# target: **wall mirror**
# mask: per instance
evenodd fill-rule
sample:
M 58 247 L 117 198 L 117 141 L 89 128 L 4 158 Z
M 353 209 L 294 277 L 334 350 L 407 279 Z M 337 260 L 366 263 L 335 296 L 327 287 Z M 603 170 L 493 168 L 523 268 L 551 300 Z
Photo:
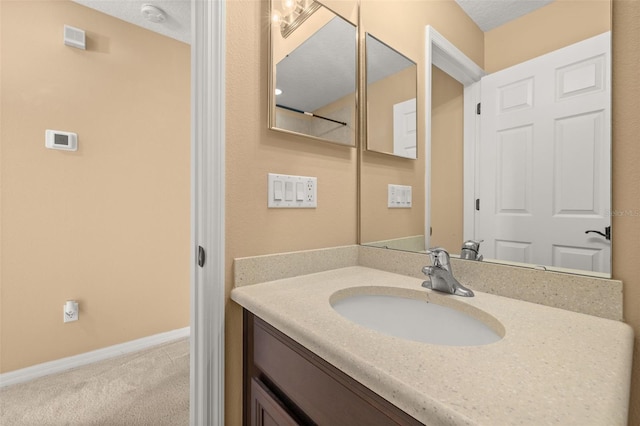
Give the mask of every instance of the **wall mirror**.
M 435 32 L 425 41 L 425 80 L 418 83 L 427 95 L 424 117 L 428 134 L 417 145 L 426 147 L 425 186 L 412 189 L 425 192 L 425 206 L 423 226 L 383 239 L 366 239 L 371 222 L 361 221 L 362 244 L 403 250 L 422 251 L 427 247 L 442 246 L 454 254 L 459 253 L 463 242 L 468 239 L 483 239 L 480 249 L 486 261 L 603 277 L 611 277 L 611 217 L 617 213 L 611 210 L 611 2 L 605 0 L 594 2 L 550 2 L 509 24 L 510 37 L 500 27 L 484 31 L 484 63 L 471 79 L 457 75 L 469 59 L 452 43 Z M 459 61 L 450 69 L 431 60 L 441 54 L 448 42 L 451 55 L 444 54 L 445 61 Z M 532 45 L 509 50 L 503 40 L 525 40 Z M 544 27 L 545 37 L 521 37 L 516 31 L 541 34 Z M 450 41 L 464 36 L 444 26 Z M 362 193 L 361 205 L 366 205 L 370 193 Z M 549 63 L 531 65 L 531 61 L 541 58 Z M 529 56 L 519 60 L 515 57 L 528 49 Z M 455 119 L 441 120 L 444 110 Z M 516 74 L 505 77 L 502 73 L 510 70 Z M 364 173 L 360 181 L 368 180 Z M 377 227 L 389 227 L 384 222 Z
M 357 122 L 357 30 L 355 25 L 318 2 L 311 0 L 273 0 L 271 4 L 272 22 L 270 29 L 270 78 L 269 101 L 269 128 L 315 139 L 355 147 Z
M 366 32 L 365 37 L 366 77 L 366 150 L 413 159 L 417 159 L 417 67 L 416 63 L 370 34 Z

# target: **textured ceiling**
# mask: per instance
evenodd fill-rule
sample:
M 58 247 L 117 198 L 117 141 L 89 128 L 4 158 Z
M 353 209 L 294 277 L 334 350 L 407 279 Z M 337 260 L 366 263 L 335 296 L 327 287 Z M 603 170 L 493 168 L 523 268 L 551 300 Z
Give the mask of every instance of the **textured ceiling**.
M 365 47 L 367 75 L 367 84 L 371 84 L 397 73 L 407 68 L 416 64 L 401 54 L 377 39 L 371 35 L 367 33 L 365 41 Z
M 190 0 L 72 0 L 78 3 L 131 23 L 189 44 L 191 37 L 190 18 Z M 455 0 L 480 28 L 484 31 L 488 31 L 513 19 L 517 18 L 554 1 L 555 0 Z M 153 23 L 145 20 L 140 11 L 143 4 L 151 4 L 160 8 L 167 14 L 167 20 L 162 23 Z
M 278 96 L 278 102 L 307 111 L 313 111 L 317 108 L 354 91 L 355 79 L 355 43 L 348 42 L 346 46 L 338 40 L 354 40 L 354 29 L 339 19 L 335 19 L 292 53 L 277 66 L 278 85 L 284 92 L 282 96 Z M 191 29 L 190 0 L 73 0 L 75 2 L 141 27 L 186 43 L 191 42 Z M 555 0 L 455 0 L 484 32 L 550 3 Z M 396 52 L 379 43 L 368 42 L 369 58 L 376 55 L 371 54 L 375 49 L 380 59 L 376 66 L 370 67 L 369 83 L 405 67 L 406 63 Z M 155 23 L 145 20 L 140 10 L 144 4 L 150 4 L 159 8 L 165 12 L 166 20 L 161 23 Z M 339 84 L 326 82 L 328 76 L 332 79 L 339 75 L 346 75 Z M 318 58 L 318 52 L 324 51 L 330 54 L 326 57 Z M 293 76 L 307 76 L 303 81 Z M 374 69 L 381 74 L 374 77 Z
M 282 91 L 281 95 L 277 96 L 276 100 L 278 104 L 310 112 L 314 111 L 339 99 L 348 94 L 355 93 L 356 85 L 356 30 L 353 25 L 341 18 L 336 16 L 330 21 L 284 58 L 276 66 L 276 87 Z
M 107 14 L 136 25 L 186 43 L 190 43 L 191 37 L 191 27 L 190 0 L 72 0 L 77 3 Z M 161 23 L 154 23 L 146 20 L 141 13 L 141 7 L 146 4 L 150 4 L 163 10 L 166 15 L 166 20 Z
M 478 26 L 481 30 L 485 32 L 497 27 L 546 5 L 553 2 L 555 0 L 455 0 Z

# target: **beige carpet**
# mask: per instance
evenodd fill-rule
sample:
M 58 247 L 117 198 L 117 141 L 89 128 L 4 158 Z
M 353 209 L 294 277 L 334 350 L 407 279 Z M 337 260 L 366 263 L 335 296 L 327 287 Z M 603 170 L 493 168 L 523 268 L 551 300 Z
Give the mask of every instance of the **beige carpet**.
M 189 347 L 188 338 L 142 351 L 85 366 L 69 371 L 0 389 L 0 426 L 78 425 L 189 425 Z

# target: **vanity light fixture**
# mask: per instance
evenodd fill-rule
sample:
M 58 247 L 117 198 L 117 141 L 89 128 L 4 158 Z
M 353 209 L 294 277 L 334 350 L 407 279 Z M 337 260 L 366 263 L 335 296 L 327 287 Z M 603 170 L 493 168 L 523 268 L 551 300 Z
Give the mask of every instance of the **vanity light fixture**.
M 295 0 L 282 0 L 282 2 L 283 14 L 288 15 L 292 14 L 295 11 L 297 7 L 297 1 Z
M 282 94 L 283 93 L 281 89 L 276 88 L 275 91 L 275 95 L 277 96 Z
M 162 23 L 166 20 L 166 16 L 165 12 L 161 9 L 153 5 L 149 4 L 144 4 L 141 8 L 141 12 L 144 18 L 149 21 L 155 23 Z
M 281 8 L 277 9 L 274 4 L 272 12 L 272 22 L 275 24 L 279 24 L 282 37 L 286 38 L 296 29 L 322 5 L 313 0 L 282 0 Z

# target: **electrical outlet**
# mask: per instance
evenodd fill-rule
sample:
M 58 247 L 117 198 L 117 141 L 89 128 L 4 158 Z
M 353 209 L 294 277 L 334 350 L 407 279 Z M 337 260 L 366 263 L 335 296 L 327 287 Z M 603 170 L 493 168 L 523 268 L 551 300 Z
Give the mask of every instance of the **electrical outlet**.
M 307 202 L 314 204 L 312 205 L 317 205 L 316 201 L 317 193 L 317 178 L 313 177 L 308 179 L 306 185 L 306 198 Z
M 74 301 L 67 301 L 63 307 L 63 322 L 65 323 L 79 320 L 79 312 L 78 303 Z

